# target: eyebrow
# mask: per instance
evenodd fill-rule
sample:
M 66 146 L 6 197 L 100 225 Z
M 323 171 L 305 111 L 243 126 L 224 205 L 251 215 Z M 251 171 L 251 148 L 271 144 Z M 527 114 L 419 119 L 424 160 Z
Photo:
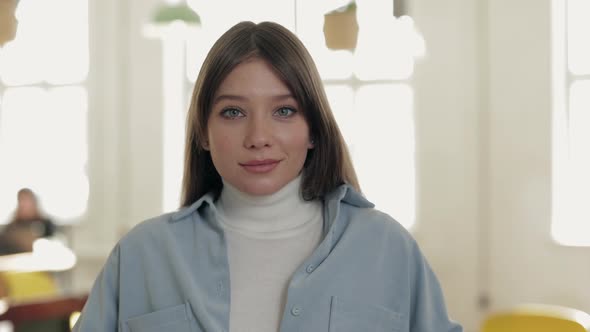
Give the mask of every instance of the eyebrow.
M 248 98 L 240 95 L 224 94 L 218 96 L 214 99 L 213 104 L 216 104 L 223 100 L 236 101 L 244 101 L 248 100 Z M 295 99 L 291 93 L 285 93 L 287 94 L 283 94 L 272 96 L 271 98 L 276 101 L 279 101 L 287 99 Z

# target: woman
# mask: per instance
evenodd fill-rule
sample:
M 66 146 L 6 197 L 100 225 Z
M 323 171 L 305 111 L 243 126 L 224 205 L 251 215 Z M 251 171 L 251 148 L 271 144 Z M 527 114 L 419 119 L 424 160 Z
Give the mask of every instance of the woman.
M 17 207 L 13 217 L 9 224 L 7 224 L 0 234 L 0 254 L 4 255 L 25 252 L 31 252 L 33 248 L 33 242 L 40 238 L 53 236 L 56 230 L 54 223 L 48 218 L 42 215 L 38 203 L 35 193 L 30 188 L 23 188 L 18 191 L 17 196 Z
M 396 222 L 376 209 L 362 196 L 347 149 L 328 104 L 319 75 L 311 58 L 302 44 L 291 32 L 277 24 L 242 22 L 231 28 L 212 47 L 198 76 L 188 116 L 182 206 L 179 211 L 141 223 L 117 244 L 97 280 L 75 331 L 334 331 L 461 331 L 461 327 L 449 321 L 439 284 L 411 236 Z

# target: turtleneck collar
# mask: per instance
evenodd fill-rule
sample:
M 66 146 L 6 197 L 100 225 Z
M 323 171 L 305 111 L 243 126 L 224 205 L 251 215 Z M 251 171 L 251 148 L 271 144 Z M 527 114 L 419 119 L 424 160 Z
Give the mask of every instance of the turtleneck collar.
M 278 191 L 270 195 L 260 196 L 249 195 L 240 191 L 224 180 L 223 187 L 219 200 L 214 204 L 219 215 L 221 224 L 225 227 L 242 233 L 261 236 L 267 235 L 274 237 L 295 233 L 308 222 L 316 220 L 321 216 L 322 204 L 318 201 L 305 201 L 301 195 L 301 174 Z

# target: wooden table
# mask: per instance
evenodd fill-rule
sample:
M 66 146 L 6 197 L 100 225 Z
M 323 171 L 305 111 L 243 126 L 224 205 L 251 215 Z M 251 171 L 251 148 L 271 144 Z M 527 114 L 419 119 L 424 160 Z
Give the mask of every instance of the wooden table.
M 69 324 L 70 314 L 81 311 L 87 299 L 87 295 L 72 295 L 66 296 L 55 297 L 28 302 L 14 303 L 9 303 L 7 311 L 0 315 L 0 321 L 9 321 L 13 324 L 15 332 L 25 328 L 30 331 L 32 326 L 40 326 L 45 322 L 51 322 L 52 326 L 56 327 L 55 330 L 66 332 L 70 331 Z M 40 331 L 46 331 L 41 326 Z

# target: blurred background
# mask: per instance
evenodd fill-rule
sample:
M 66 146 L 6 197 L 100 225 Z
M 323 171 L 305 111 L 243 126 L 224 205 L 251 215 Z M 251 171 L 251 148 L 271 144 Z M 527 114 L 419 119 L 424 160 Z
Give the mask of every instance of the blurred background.
M 133 226 L 145 219 L 178 208 L 182 170 L 185 117 L 193 85 L 204 57 L 215 40 L 231 26 L 242 20 L 279 22 L 297 34 L 312 53 L 324 81 L 331 105 L 350 149 L 365 196 L 411 231 L 440 279 L 451 316 L 463 324 L 467 332 L 477 332 L 491 313 L 525 303 L 551 304 L 590 312 L 590 29 L 590 0 L 325 0 L 194 0 L 190 1 L 136 0 L 0 0 L 0 221 L 1 225 L 0 293 L 5 299 L 0 305 L 0 331 L 33 329 L 32 305 L 40 319 L 61 318 L 54 330 L 68 330 L 62 318 L 78 310 L 112 247 Z M 60 313 L 47 314 L 47 302 Z

